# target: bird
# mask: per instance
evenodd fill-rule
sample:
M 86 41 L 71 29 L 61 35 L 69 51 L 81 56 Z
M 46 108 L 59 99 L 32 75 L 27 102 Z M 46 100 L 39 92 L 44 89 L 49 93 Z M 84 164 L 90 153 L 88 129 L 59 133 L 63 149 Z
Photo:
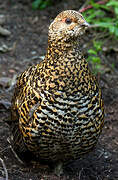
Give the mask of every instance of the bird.
M 39 162 L 48 164 L 53 167 L 55 173 L 59 174 L 63 173 L 63 166 L 69 162 L 77 159 L 92 150 L 95 146 L 101 133 L 104 123 L 104 105 L 102 97 L 102 94 L 95 76 L 91 72 L 82 52 L 80 43 L 81 37 L 89 26 L 82 14 L 74 10 L 66 10 L 59 13 L 50 25 L 48 33 L 48 45 L 46 54 L 44 59 L 36 65 L 33 65 L 19 75 L 14 90 L 14 94 L 12 98 L 11 113 L 11 119 L 10 126 L 12 134 L 12 146 L 15 152 L 22 160 L 26 161 L 32 158 Z

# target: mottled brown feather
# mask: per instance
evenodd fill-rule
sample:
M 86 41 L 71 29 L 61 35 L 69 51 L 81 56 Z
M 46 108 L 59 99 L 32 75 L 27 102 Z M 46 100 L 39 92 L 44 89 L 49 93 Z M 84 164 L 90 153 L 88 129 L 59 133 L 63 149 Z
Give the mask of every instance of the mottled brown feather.
M 101 95 L 101 91 L 99 88 L 96 80 L 89 70 L 88 65 L 81 52 L 79 44 L 79 39 L 85 28 L 84 24 L 85 21 L 81 14 L 72 10 L 67 10 L 59 14 L 51 24 L 49 28 L 48 41 L 48 49 L 45 58 L 41 63 L 31 67 L 20 75 L 17 82 L 12 102 L 12 118 L 11 127 L 13 135 L 13 148 L 21 158 L 25 152 L 29 152 L 40 161 L 57 162 L 62 162 L 64 163 L 77 158 L 91 150 L 96 144 L 99 136 L 103 127 L 104 111 L 103 103 Z M 70 18 L 72 22 L 68 25 L 65 21 L 66 18 Z

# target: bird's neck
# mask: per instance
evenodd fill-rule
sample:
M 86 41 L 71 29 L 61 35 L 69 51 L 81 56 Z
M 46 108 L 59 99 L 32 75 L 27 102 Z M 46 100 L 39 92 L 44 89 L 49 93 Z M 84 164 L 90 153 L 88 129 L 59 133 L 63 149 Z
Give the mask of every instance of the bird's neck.
M 80 86 L 81 83 L 81 89 L 85 90 L 84 85 L 88 91 L 93 78 L 92 77 L 88 67 L 88 64 L 83 57 L 82 52 L 81 54 L 80 48 L 76 43 L 74 44 L 69 43 L 61 44 L 61 42 L 57 44 L 53 43 L 55 44 L 49 42 L 48 46 L 48 50 L 44 62 L 43 60 L 44 66 L 44 71 L 47 78 L 48 79 L 46 83 L 49 84 L 49 82 L 56 82 L 57 85 L 55 86 L 54 86 L 53 90 L 56 91 L 56 88 L 65 92 L 68 92 L 68 94 L 72 94 L 74 91 L 78 91 L 78 87 Z M 77 87 L 74 90 L 73 89 L 72 91 L 73 87 Z M 58 82 L 59 83 L 59 87 L 58 84 Z
M 82 53 L 80 49 L 81 49 L 79 43 L 77 42 L 80 42 L 76 40 L 70 41 L 65 41 L 64 39 L 60 39 L 56 41 L 50 41 L 50 38 L 48 41 L 48 47 L 46 57 L 46 59 L 52 59 L 56 60 L 56 58 L 59 62 L 59 59 L 64 59 L 60 57 L 65 57 L 72 53 L 74 57 L 75 54 L 78 55 L 82 56 Z

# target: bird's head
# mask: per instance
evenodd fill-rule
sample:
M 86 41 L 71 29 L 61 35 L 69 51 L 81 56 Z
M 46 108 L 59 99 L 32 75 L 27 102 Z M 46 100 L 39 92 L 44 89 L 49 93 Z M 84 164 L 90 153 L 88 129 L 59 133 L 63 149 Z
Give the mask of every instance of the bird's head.
M 64 11 L 57 15 L 57 16 L 51 24 L 49 28 L 49 36 L 50 40 L 57 41 L 62 39 L 63 40 L 66 42 L 67 41 L 75 40 L 76 39 L 80 36 L 82 35 L 85 30 L 85 28 L 89 26 L 89 25 L 85 20 L 82 15 L 78 12 L 73 10 L 67 10 L 65 11 Z

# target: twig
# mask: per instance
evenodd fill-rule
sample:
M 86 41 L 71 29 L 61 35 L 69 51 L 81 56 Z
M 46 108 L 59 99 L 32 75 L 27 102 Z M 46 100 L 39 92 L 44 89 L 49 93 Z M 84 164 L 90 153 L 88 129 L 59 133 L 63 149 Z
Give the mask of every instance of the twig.
M 83 167 L 79 172 L 79 180 L 81 180 L 81 176 L 83 171 Z
M 88 6 L 81 9 L 78 11 L 81 13 L 89 9 L 93 8 L 93 6 L 92 5 L 88 5 Z M 100 1 L 95 4 L 106 4 L 108 0 L 103 0 L 105 1 Z
M 90 0 L 86 0 L 86 1 L 80 8 L 79 13 L 80 11 L 80 10 L 85 8 L 89 3 Z
M 3 160 L 0 158 L 0 160 L 4 170 L 6 178 L 4 179 L 8 180 L 8 173 L 5 165 Z

